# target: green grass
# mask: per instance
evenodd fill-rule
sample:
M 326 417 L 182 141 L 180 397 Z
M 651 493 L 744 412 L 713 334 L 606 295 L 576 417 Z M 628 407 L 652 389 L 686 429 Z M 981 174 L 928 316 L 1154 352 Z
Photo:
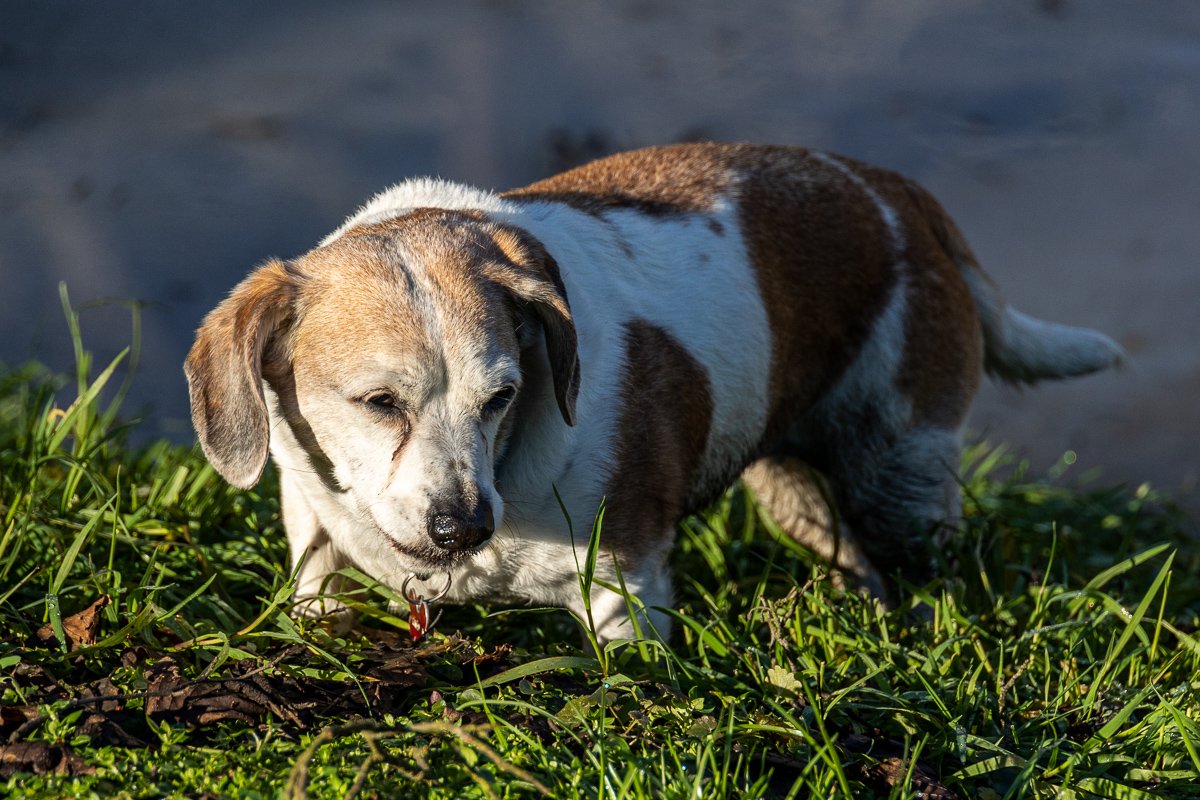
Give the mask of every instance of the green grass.
M 273 477 L 249 493 L 229 489 L 195 449 L 162 443 L 130 448 L 117 419 L 121 362 L 96 371 L 80 345 L 72 381 L 31 366 L 0 374 L 0 793 L 23 797 L 373 797 L 914 797 L 1200 797 L 1200 643 L 1194 635 L 1200 603 L 1200 568 L 1190 522 L 1151 489 L 1064 487 L 1064 478 L 995 477 L 1008 459 L 998 450 L 977 445 L 964 456 L 966 521 L 946 552 L 956 578 L 914 591 L 906 608 L 886 614 L 876 603 L 837 591 L 820 562 L 777 536 L 739 489 L 682 525 L 674 557 L 678 602 L 673 646 L 616 645 L 595 658 L 564 611 L 448 608 L 428 641 L 411 647 L 404 620 L 388 612 L 388 590 L 370 583 L 346 600 L 362 608 L 362 625 L 345 637 L 289 617 L 290 578 Z M 107 596 L 93 643 L 76 649 L 80 611 Z

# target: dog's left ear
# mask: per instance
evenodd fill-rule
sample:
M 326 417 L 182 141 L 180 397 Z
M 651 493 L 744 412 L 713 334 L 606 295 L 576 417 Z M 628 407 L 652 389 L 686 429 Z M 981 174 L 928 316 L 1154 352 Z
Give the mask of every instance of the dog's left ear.
M 573 426 L 576 420 L 576 403 L 579 390 L 580 373 L 576 330 L 557 264 L 539 240 L 518 227 L 503 225 L 492 230 L 492 237 L 512 268 L 495 271 L 489 276 L 520 300 L 529 303 L 543 327 L 557 401 L 562 415 L 567 424 Z

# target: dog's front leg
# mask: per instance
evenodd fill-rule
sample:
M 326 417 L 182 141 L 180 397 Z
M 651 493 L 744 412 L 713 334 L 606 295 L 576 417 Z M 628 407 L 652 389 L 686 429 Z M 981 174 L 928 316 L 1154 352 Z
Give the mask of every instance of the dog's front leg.
M 315 513 L 304 497 L 301 487 L 284 472 L 280 479 L 282 516 L 289 545 L 291 568 L 296 575 L 296 582 L 294 614 L 314 618 L 330 618 L 338 629 L 348 626 L 352 619 L 352 613 L 344 603 L 324 595 L 337 593 L 343 586 L 343 578 L 329 575 L 348 564 L 348 560 L 337 551 Z
M 592 626 L 597 643 L 602 647 L 610 641 L 622 639 L 651 638 L 667 641 L 670 635 L 671 618 L 663 609 L 670 607 L 673 600 L 671 579 L 664 552 L 661 557 L 654 557 L 635 567 L 622 569 L 619 581 L 614 569 L 598 569 L 590 591 L 590 614 L 582 599 L 582 586 L 578 599 L 571 603 L 571 609 L 586 626 Z M 620 592 L 622 579 L 624 583 L 625 593 Z

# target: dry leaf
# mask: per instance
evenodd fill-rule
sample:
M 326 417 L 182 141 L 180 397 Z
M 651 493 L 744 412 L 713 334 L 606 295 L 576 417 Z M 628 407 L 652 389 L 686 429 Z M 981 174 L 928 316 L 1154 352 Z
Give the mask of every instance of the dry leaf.
M 77 775 L 92 774 L 95 770 L 80 757 L 74 754 L 68 746 L 41 742 L 26 742 L 13 744 L 0 744 L 0 777 L 7 777 L 19 772 L 29 772 L 37 774 L 55 773 L 65 775 Z
M 100 597 L 86 608 L 62 620 L 63 631 L 69 651 L 93 645 L 96 640 L 101 620 L 100 612 L 112 602 L 107 595 Z M 37 633 L 38 639 L 45 643 L 51 642 L 56 638 L 52 626 L 48 624 L 39 629 Z
M 917 797 L 921 800 L 960 800 L 959 794 L 942 784 L 934 775 L 918 762 L 913 768 L 911 774 L 911 788 L 917 791 Z M 888 789 L 904 782 L 909 775 L 909 765 L 905 760 L 897 757 L 888 757 L 866 770 L 867 783 Z

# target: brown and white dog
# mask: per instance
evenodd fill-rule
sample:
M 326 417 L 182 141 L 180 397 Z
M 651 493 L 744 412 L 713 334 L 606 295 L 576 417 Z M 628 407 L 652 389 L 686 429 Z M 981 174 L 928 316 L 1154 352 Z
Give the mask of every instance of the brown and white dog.
M 709 502 L 740 476 L 781 526 L 879 593 L 882 577 L 929 578 L 928 532 L 957 521 L 960 431 L 984 369 L 1004 380 L 1025 382 L 1090 373 L 1118 362 L 1120 347 L 1100 333 L 1033 320 L 1008 307 L 934 197 L 899 175 L 837 155 L 791 147 L 694 143 L 622 153 L 502 195 L 435 180 L 410 180 L 381 193 L 304 257 L 262 265 L 205 319 L 186 363 L 194 423 L 210 463 L 236 487 L 255 485 L 271 452 L 279 468 L 284 518 L 301 600 L 316 596 L 332 571 L 351 564 L 394 588 L 415 577 L 431 593 L 450 579 L 449 600 L 560 605 L 583 613 L 578 572 L 592 519 L 605 501 L 599 579 L 613 584 L 617 567 L 662 634 L 672 587 L 665 561 L 677 520 Z M 625 599 L 596 584 L 590 601 L 600 641 L 632 635 Z M 830 491 L 819 491 L 809 467 L 825 477 Z M 559 498 L 580 534 L 573 541 Z M 829 495 L 838 524 L 819 501 Z

